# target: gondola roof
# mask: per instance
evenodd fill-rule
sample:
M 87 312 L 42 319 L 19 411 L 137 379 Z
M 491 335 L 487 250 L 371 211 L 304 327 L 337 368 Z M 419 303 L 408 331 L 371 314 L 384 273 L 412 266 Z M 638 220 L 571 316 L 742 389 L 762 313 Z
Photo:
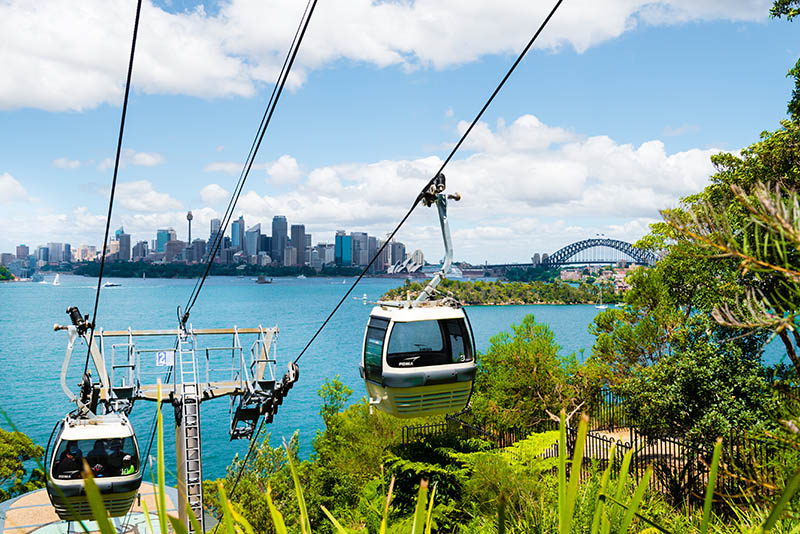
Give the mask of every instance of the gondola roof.
M 116 415 L 105 415 L 90 419 L 76 419 L 68 418 L 61 435 L 61 439 L 71 441 L 80 440 L 119 438 L 125 438 L 133 435 L 133 430 L 126 418 Z

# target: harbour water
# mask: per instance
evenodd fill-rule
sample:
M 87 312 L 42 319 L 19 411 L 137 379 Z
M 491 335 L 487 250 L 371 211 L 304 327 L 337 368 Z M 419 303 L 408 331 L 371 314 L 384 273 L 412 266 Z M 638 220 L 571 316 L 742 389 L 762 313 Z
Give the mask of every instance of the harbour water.
M 60 388 L 59 376 L 67 340 L 65 332 L 53 332 L 53 323 L 68 324 L 67 307 L 78 306 L 84 315 L 92 311 L 96 279 L 62 275 L 58 286 L 45 283 L 22 283 L 0 284 L 0 363 L 1 369 L 0 406 L 14 425 L 44 447 L 56 421 L 73 408 Z M 351 284 L 353 279 L 333 278 L 275 278 L 272 284 L 257 284 L 249 278 L 213 277 L 208 280 L 189 318 L 194 328 L 278 326 L 278 372 L 285 372 L 287 363 L 295 358 Z M 369 301 L 375 301 L 387 290 L 400 284 L 398 279 L 363 279 L 300 361 L 300 379 L 288 395 L 270 429 L 273 447 L 299 429 L 302 457 L 309 456 L 314 435 L 322 427 L 317 390 L 324 380 L 337 375 L 354 390 L 351 403 L 365 395 L 358 369 L 363 332 L 371 307 L 361 300 L 365 292 Z M 102 290 L 97 324 L 105 329 L 159 329 L 177 327 L 177 306 L 184 306 L 195 281 L 158 279 L 109 279 L 121 285 Z M 593 305 L 468 307 L 478 349 L 485 352 L 492 336 L 519 323 L 526 314 L 533 313 L 538 321 L 549 324 L 563 355 L 575 352 L 581 360 L 589 355 L 593 338 L 587 328 L 598 311 Z M 247 441 L 230 442 L 228 434 L 228 401 L 223 399 L 202 404 L 204 478 L 222 477 L 235 454 L 246 451 Z M 155 409 L 154 403 L 137 402 L 131 417 L 144 454 Z M 171 409 L 165 408 L 164 412 L 167 467 L 174 470 L 174 448 Z M 67 384 L 76 386 L 83 368 L 85 345 L 74 352 Z M 771 362 L 780 358 L 776 345 L 764 359 Z

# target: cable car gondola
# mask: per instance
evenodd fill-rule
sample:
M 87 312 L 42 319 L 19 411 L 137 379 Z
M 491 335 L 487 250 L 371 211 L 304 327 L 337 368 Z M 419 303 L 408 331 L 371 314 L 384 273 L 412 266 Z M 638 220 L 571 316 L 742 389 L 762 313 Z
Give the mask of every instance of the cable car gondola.
M 432 303 L 426 306 L 382 303 L 372 310 L 365 334 L 361 371 L 371 403 L 381 410 L 401 418 L 460 412 L 468 405 L 476 369 L 471 332 L 464 311 L 457 307 Z
M 86 495 L 82 475 L 85 462 L 91 470 L 107 511 L 112 518 L 127 514 L 136 498 L 142 479 L 142 472 L 138 445 L 133 428 L 125 415 L 117 412 L 89 417 L 70 414 L 57 424 L 57 434 L 48 461 L 47 494 L 58 516 L 64 520 L 81 520 L 94 518 Z
M 378 302 L 371 312 L 365 333 L 360 370 L 368 392 L 370 405 L 400 418 L 407 418 L 460 412 L 467 407 L 471 394 L 476 368 L 473 337 L 467 316 L 462 308 L 451 299 L 428 301 L 452 264 L 452 249 L 446 210 L 448 198 L 459 200 L 459 195 L 446 196 L 443 192 L 445 187 L 444 175 L 439 174 L 429 190 L 423 194 L 422 201 L 428 206 L 437 205 L 445 248 L 445 258 L 442 267 L 414 302 Z

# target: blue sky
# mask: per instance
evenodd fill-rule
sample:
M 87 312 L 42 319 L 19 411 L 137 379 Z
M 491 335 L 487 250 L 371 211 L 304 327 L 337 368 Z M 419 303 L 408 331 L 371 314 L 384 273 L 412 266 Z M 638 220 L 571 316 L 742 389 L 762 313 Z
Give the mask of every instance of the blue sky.
M 517 70 L 447 171 L 449 189 L 465 196 L 450 209 L 457 258 L 472 261 L 525 261 L 535 252 L 552 252 L 567 243 L 601 233 L 630 241 L 640 237 L 662 209 L 703 188 L 713 170 L 708 157 L 719 150 L 739 150 L 783 119 L 792 84 L 784 75 L 800 54 L 797 23 L 768 19 L 769 1 L 608 1 L 566 0 L 535 48 Z M 337 228 L 383 235 L 392 229 L 551 7 L 542 2 L 401 1 L 321 0 L 298 58 L 290 90 L 284 93 L 236 213 L 267 228 L 274 214 L 286 215 L 290 223 L 305 223 L 316 241 L 330 241 Z M 206 237 L 209 219 L 221 214 L 248 150 L 280 64 L 305 3 L 235 0 L 199 7 L 190 2 L 145 3 L 136 58 L 113 225 L 123 224 L 134 239 L 153 239 L 157 228 L 172 226 L 186 239 L 185 211 L 195 212 L 194 236 Z M 0 70 L 0 133 L 0 252 L 54 241 L 100 244 L 116 139 L 135 0 L 68 2 L 0 2 Z M 398 238 L 435 261 L 442 251 L 434 210 L 418 209 Z

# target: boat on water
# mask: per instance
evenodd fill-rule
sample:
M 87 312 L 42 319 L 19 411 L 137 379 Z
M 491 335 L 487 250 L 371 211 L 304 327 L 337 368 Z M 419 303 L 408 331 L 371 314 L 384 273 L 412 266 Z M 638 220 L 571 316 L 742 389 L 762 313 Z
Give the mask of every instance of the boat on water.
M 297 279 L 306 279 L 306 276 L 302 274 L 301 274 L 297 276 Z
M 103 284 L 104 289 L 105 288 L 112 287 L 120 287 L 121 285 L 121 284 L 108 281 Z
M 608 306 L 603 304 L 602 299 L 602 288 L 600 288 L 599 293 L 599 303 L 594 307 L 597 309 L 603 310 L 607 309 Z
M 39 272 L 38 271 L 33 274 L 32 279 L 33 282 L 45 283 L 43 275 Z
M 273 280 L 271 279 L 273 278 L 268 279 L 267 280 L 265 276 L 261 275 L 255 280 L 257 284 L 271 284 Z
M 54 286 L 60 285 L 60 279 L 59 281 L 60 275 L 58 274 L 57 273 L 52 283 Z

